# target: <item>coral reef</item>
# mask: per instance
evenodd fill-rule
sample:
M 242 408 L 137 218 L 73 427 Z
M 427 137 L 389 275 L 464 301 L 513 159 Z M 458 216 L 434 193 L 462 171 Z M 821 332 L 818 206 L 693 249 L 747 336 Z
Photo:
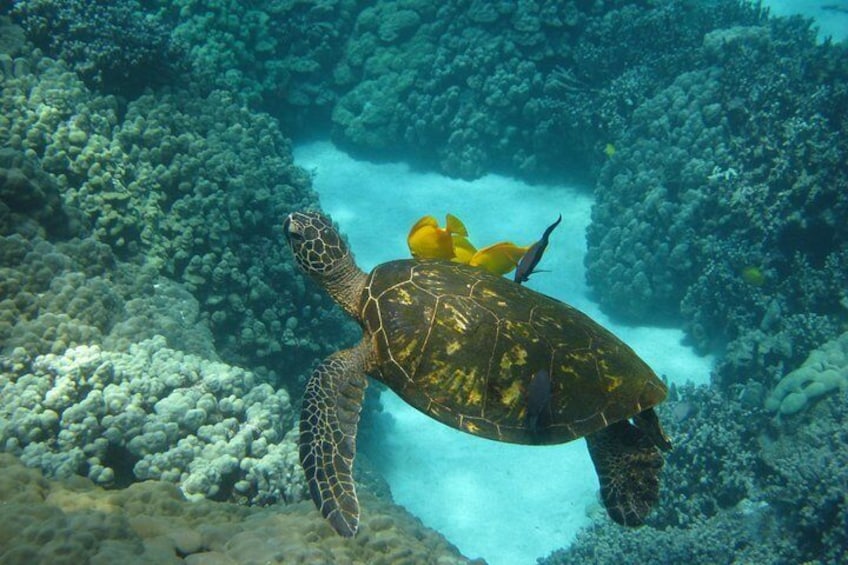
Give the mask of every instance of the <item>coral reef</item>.
M 572 563 L 663 562 L 718 563 L 741 562 L 808 562 L 839 563 L 845 559 L 848 473 L 846 465 L 846 392 L 828 397 L 790 425 L 771 422 L 758 404 L 759 396 L 741 388 L 737 398 L 728 398 L 719 391 L 688 386 L 672 393 L 681 395 L 660 406 L 660 414 L 675 445 L 664 467 L 660 505 L 646 527 L 632 532 L 605 521 L 582 531 L 570 547 L 555 552 L 539 563 L 546 565 L 562 565 Z
M 27 237 L 66 237 L 79 230 L 69 217 L 63 205 L 57 183 L 42 170 L 39 163 L 10 148 L 1 148 L 0 153 L 0 235 L 4 236 L 18 232 Z
M 133 485 L 122 491 L 106 491 L 81 478 L 60 482 L 46 480 L 37 471 L 25 468 L 10 455 L 0 454 L 0 561 L 9 565 L 46 562 L 107 564 L 116 563 L 208 564 L 297 563 L 366 563 L 378 565 L 458 565 L 472 562 L 466 559 L 439 534 L 426 528 L 401 508 L 380 500 L 367 492 L 361 494 L 363 517 L 360 534 L 352 541 L 338 537 L 309 502 L 262 509 L 209 501 L 188 502 L 171 484 L 151 481 Z
M 224 89 L 248 103 L 257 105 L 272 112 L 290 134 L 297 132 L 307 134 L 325 130 L 331 109 L 338 97 L 336 85 L 345 83 L 345 77 L 335 68 L 351 30 L 356 13 L 367 3 L 362 0 L 291 0 L 263 3 L 247 3 L 234 0 L 217 0 L 210 2 L 160 0 L 149 4 L 158 5 L 160 18 L 175 22 L 173 36 L 179 44 L 186 45 L 193 68 L 192 83 L 206 89 Z
M 302 499 L 303 481 L 297 457 L 296 437 L 284 435 L 291 426 L 292 410 L 286 390 L 276 390 L 248 371 L 169 349 L 161 336 L 131 345 L 126 353 L 105 351 L 96 346 L 76 346 L 62 352 L 30 358 L 24 348 L 17 348 L 3 359 L 0 380 L 0 443 L 7 452 L 18 454 L 26 464 L 38 467 L 51 476 L 85 475 L 98 484 L 115 486 L 152 478 L 178 482 L 186 494 L 224 500 L 270 501 Z
M 848 173 L 842 164 L 848 157 L 848 143 L 841 133 L 848 118 L 848 75 L 844 46 L 817 45 L 809 21 L 774 19 L 760 26 L 738 26 L 706 33 L 702 42 L 699 68 L 679 75 L 672 84 L 635 108 L 629 128 L 616 143 L 617 150 L 601 171 L 588 239 L 587 276 L 604 308 L 634 321 L 683 319 L 689 336 L 701 350 L 725 349 L 716 382 L 724 387 L 757 376 L 769 387 L 790 367 L 797 365 L 812 348 L 837 335 L 848 317 L 844 280 L 848 277 L 848 232 L 842 219 L 848 214 Z
M 451 175 L 472 179 L 493 170 L 535 177 L 570 168 L 585 172 L 602 161 L 604 144 L 616 139 L 636 105 L 666 84 L 697 57 L 697 45 L 705 32 L 733 22 L 757 22 L 759 10 L 739 1 L 706 7 L 690 2 L 662 2 L 647 6 L 642 2 L 597 3 L 575 2 L 444 2 L 437 6 L 414 0 L 398 2 L 382 2 L 361 11 L 336 72 L 352 77 L 333 110 L 333 139 L 354 151 L 381 156 L 400 150 Z
M 106 92 L 135 96 L 147 87 L 177 82 L 190 69 L 181 46 L 171 38 L 171 31 L 163 20 L 151 12 L 143 10 L 142 4 L 134 0 L 127 0 L 117 3 L 74 0 L 18 0 L 11 11 L 12 17 L 21 24 L 29 40 L 52 56 L 63 59 L 90 85 Z
M 89 237 L 68 237 L 83 235 L 86 218 L 75 209 L 66 207 L 53 177 L 42 170 L 36 157 L 25 158 L 20 152 L 7 148 L 0 150 L 0 250 L 0 353 L 9 354 L 17 347 L 24 347 L 30 356 L 49 352 L 60 353 L 69 347 L 99 342 L 110 348 L 124 350 L 132 343 L 159 334 L 165 336 L 170 344 L 211 359 L 217 358 L 210 329 L 201 322 L 198 303 L 182 286 L 161 276 L 152 267 L 119 262 L 108 246 Z
M 66 59 L 85 76 L 102 74 L 109 63 L 131 78 L 148 78 L 153 53 L 163 55 L 158 62 L 167 68 L 149 84 L 187 82 L 205 92 L 221 88 L 272 113 L 290 133 L 323 133 L 331 125 L 335 140 L 356 151 L 383 157 L 388 149 L 401 151 L 453 175 L 472 178 L 495 169 L 534 177 L 561 171 L 564 164 L 584 170 L 603 163 L 603 145 L 619 137 L 634 109 L 697 60 L 700 41 L 705 32 L 735 24 L 752 25 L 763 19 L 759 7 L 735 0 L 707 6 L 681 0 L 648 4 L 635 0 L 615 4 L 544 1 L 521 3 L 472 1 L 433 3 L 414 0 L 369 3 L 358 0 L 306 0 L 251 4 L 229 0 L 200 3 L 190 0 L 141 4 L 133 1 L 110 6 L 75 1 L 26 0 L 15 11 L 32 40 L 50 53 Z M 126 28 L 130 47 L 111 57 L 121 24 L 129 18 Z
M 20 54 L 26 45 L 26 40 L 24 30 L 19 26 L 14 24 L 8 16 L 4 15 L 8 10 L 0 6 L 0 61 L 7 65 L 11 58 Z
M 298 468 L 287 388 L 295 393 L 314 359 L 349 338 L 349 328 L 333 305 L 296 272 L 280 240 L 279 223 L 289 209 L 316 206 L 307 175 L 292 164 L 290 146 L 272 118 L 249 110 L 223 90 L 200 96 L 184 91 L 155 91 L 130 100 L 91 91 L 64 61 L 51 59 L 31 47 L 15 57 L 1 56 L 0 179 L 0 367 L 1 447 L 53 475 L 84 474 L 100 484 L 118 486 L 153 477 L 178 482 L 189 495 L 259 503 L 300 499 L 303 479 Z M 250 371 L 219 363 L 219 358 L 241 361 Z
M 272 372 L 295 388 L 314 357 L 335 349 L 339 343 L 351 339 L 352 328 L 330 302 L 297 273 L 280 241 L 279 222 L 288 210 L 316 205 L 307 175 L 292 164 L 289 146 L 270 117 L 249 111 L 226 92 L 216 91 L 205 97 L 163 92 L 147 94 L 125 105 L 117 98 L 93 93 L 61 63 L 35 53 L 14 59 L 4 71 L 0 142 L 35 162 L 55 180 L 66 210 L 77 210 L 95 240 L 107 244 L 122 262 L 141 262 L 163 276 L 183 284 L 200 304 L 200 315 L 212 331 L 219 354 L 231 362 L 262 372 Z
M 848 393 L 844 388 L 837 393 L 830 394 L 789 421 L 778 422 L 775 437 L 766 438 L 761 441 L 762 458 L 767 468 L 767 485 L 764 489 L 766 499 L 785 520 L 786 526 L 781 529 L 781 536 L 789 535 L 789 540 L 803 556 L 798 561 L 816 560 L 822 563 L 845 563 L 848 557 L 848 472 Z
M 165 336 L 171 346 L 217 360 L 211 332 L 201 320 L 197 301 L 181 286 L 156 274 L 155 270 L 118 262 L 109 247 L 90 238 L 51 243 L 38 237 L 27 239 L 18 234 L 0 237 L 0 353 L 8 355 L 17 347 L 25 348 L 28 354 L 61 353 L 68 347 L 96 343 L 118 350 L 125 350 L 130 344 L 158 334 Z

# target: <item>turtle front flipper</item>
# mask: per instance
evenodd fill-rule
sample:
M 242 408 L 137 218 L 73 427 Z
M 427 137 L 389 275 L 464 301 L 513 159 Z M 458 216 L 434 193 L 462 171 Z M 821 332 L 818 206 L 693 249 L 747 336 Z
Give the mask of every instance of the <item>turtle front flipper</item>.
M 664 462 L 658 448 L 646 433 L 626 420 L 614 424 L 586 437 L 590 455 L 599 478 L 602 500 L 610 517 L 619 524 L 632 527 L 644 525 L 644 520 L 659 500 L 659 475 Z
M 339 534 L 345 537 L 352 537 L 358 530 L 360 510 L 353 478 L 353 466 L 356 450 L 356 437 L 360 410 L 367 382 L 364 375 L 366 342 L 362 342 L 356 347 L 335 353 L 326 358 L 313 372 L 306 386 L 300 422 L 300 461 L 305 473 L 311 496 L 316 506 Z

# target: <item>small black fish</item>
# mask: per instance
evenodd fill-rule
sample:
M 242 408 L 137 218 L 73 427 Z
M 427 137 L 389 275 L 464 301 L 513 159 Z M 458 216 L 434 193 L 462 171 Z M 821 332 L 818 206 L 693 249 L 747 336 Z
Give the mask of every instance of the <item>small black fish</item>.
M 527 395 L 527 407 L 526 418 L 527 424 L 534 436 L 540 436 L 545 430 L 550 422 L 550 407 L 552 392 L 551 382 L 549 374 L 547 370 L 541 369 L 532 377 L 528 386 Z
M 557 220 L 546 229 L 541 239 L 533 244 L 529 249 L 522 257 L 517 266 L 514 277 L 514 281 L 520 284 L 529 280 L 530 275 L 536 272 L 535 267 L 538 265 L 547 246 L 549 237 L 553 230 L 558 226 L 562 219 L 560 214 Z

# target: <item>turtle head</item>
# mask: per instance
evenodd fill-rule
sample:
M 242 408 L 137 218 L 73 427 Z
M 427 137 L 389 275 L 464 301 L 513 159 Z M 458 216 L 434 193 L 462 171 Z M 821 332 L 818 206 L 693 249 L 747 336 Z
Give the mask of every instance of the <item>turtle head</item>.
M 337 230 L 333 226 L 329 218 L 314 212 L 293 212 L 283 222 L 283 230 L 298 266 L 308 275 L 320 278 L 331 274 L 344 264 L 348 263 L 351 259 L 348 247 Z
M 358 268 L 348 247 L 337 230 L 333 226 L 329 218 L 314 212 L 293 212 L 283 222 L 283 230 L 298 266 L 307 274 L 320 283 L 348 314 L 354 317 L 358 317 L 360 298 L 366 284 L 367 275 Z

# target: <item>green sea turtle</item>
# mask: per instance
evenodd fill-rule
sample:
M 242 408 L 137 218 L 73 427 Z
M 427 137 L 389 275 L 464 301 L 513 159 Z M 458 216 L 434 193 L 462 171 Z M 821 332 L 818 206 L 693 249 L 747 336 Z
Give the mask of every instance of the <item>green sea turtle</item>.
M 310 212 L 295 212 L 286 217 L 284 231 L 298 266 L 315 280 L 363 327 L 363 339 L 354 347 L 331 354 L 313 372 L 306 387 L 300 423 L 300 458 L 314 503 L 340 535 L 348 537 L 357 533 L 360 513 L 352 471 L 359 414 L 368 374 L 386 384 L 408 403 L 438 421 L 469 433 L 500 441 L 525 444 L 557 444 L 585 436 L 600 482 L 602 500 L 613 521 L 629 526 L 639 526 L 658 500 L 659 474 L 663 461 L 659 450 L 671 447 L 652 408 L 666 397 L 667 388 L 627 345 L 575 308 L 481 269 L 441 260 L 399 260 L 377 265 L 369 275 L 359 269 L 342 237 L 325 216 Z

